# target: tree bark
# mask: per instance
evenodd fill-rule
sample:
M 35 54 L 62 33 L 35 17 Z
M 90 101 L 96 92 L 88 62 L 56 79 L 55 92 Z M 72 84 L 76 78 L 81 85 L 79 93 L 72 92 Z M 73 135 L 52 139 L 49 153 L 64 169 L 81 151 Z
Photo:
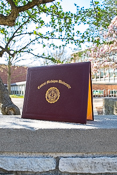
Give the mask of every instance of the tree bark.
M 3 115 L 20 115 L 20 111 L 18 107 L 12 102 L 10 97 L 9 96 L 8 90 L 6 88 L 3 83 L 1 77 L 0 79 L 0 103 L 1 111 Z
M 11 11 L 10 15 L 6 16 L 5 16 L 2 14 L 0 14 L 0 25 L 13 26 L 15 25 L 15 21 L 19 14 L 19 13 L 27 10 L 34 7 L 35 6 L 41 4 L 50 3 L 48 2 L 52 2 L 55 0 L 32 0 L 32 2 L 28 2 L 26 5 L 17 7 L 14 2 L 13 0 L 7 0 L 7 1 L 11 6 Z
M 7 84 L 9 95 L 11 94 L 11 63 L 9 59 L 8 65 L 7 78 Z

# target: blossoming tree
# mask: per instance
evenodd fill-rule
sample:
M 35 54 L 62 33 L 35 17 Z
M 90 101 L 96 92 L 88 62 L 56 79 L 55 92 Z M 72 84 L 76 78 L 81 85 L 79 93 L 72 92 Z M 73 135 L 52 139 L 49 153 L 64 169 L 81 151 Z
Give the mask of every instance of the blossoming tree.
M 101 41 L 99 42 L 103 44 L 96 45 L 96 44 L 92 46 L 92 47 L 87 50 L 86 54 L 85 61 L 89 61 L 88 60 L 92 62 L 92 73 L 95 74 L 95 72 L 98 76 L 101 69 L 105 70 L 108 70 L 113 69 L 113 70 L 117 69 L 117 16 L 115 16 L 113 20 L 111 22 L 106 31 L 103 31 L 101 27 L 100 30 L 100 37 L 96 37 L 98 38 L 96 39 Z M 108 77 L 109 75 L 109 70 L 108 72 L 106 71 L 106 74 L 104 76 Z

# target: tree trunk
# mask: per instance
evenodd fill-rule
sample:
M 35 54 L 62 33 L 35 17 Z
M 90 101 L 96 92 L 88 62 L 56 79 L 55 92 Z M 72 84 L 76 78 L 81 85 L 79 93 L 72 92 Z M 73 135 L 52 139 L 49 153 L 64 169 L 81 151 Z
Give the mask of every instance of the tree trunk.
M 5 115 L 20 115 L 20 111 L 18 107 L 14 104 L 13 103 L 11 100 L 11 98 L 9 96 L 8 90 L 6 88 L 3 83 L 1 77 L 0 79 L 0 102 L 1 106 L 0 104 L 2 114 Z
M 9 59 L 8 65 L 7 78 L 7 84 L 9 95 L 11 94 L 11 66 L 10 57 Z

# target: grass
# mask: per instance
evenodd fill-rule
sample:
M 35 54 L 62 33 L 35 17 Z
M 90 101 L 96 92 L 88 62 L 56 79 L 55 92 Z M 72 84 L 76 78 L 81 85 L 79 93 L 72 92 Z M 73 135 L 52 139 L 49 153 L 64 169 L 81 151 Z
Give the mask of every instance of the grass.
M 10 95 L 10 98 L 24 98 L 24 96 L 22 95 L 18 95 L 12 94 L 14 95 Z

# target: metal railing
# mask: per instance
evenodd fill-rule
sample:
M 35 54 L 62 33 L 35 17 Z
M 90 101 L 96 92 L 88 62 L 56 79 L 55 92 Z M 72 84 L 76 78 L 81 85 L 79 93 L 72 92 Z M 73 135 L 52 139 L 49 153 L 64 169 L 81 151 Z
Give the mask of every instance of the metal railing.
M 107 77 L 102 77 L 94 76 L 96 77 L 91 80 L 100 82 L 104 81 L 102 82 L 117 82 L 117 76 L 113 76 L 109 77 L 111 76 Z

